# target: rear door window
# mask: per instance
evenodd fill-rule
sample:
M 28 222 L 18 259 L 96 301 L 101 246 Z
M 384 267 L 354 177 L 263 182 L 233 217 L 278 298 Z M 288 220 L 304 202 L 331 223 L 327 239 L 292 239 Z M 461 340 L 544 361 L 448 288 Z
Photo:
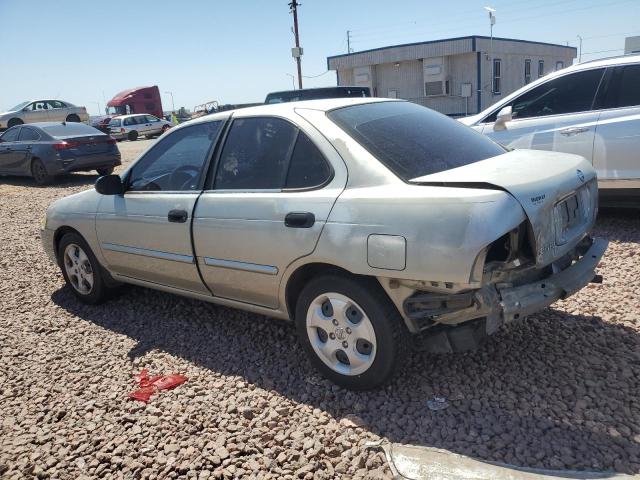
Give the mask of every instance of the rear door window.
M 640 64 L 635 65 L 629 65 L 614 67 L 611 73 L 610 78 L 606 79 L 603 95 L 601 102 L 601 108 L 615 108 L 640 106 Z
M 37 131 L 32 128 L 27 127 L 23 127 L 20 132 L 19 139 L 19 141 L 36 141 L 40 139 L 40 135 Z
M 459 122 L 427 108 L 408 102 L 387 101 L 339 108 L 328 113 L 329 118 L 333 121 L 382 163 L 404 181 L 469 164 L 505 153 L 505 149 L 488 138 Z
M 137 124 L 137 122 L 136 117 L 129 117 L 124 119 L 123 124 L 126 126 L 132 126 Z
M 272 117 L 237 118 L 232 124 L 219 159 L 214 185 L 214 189 L 254 190 L 259 189 L 281 189 L 284 185 L 288 164 L 297 134 L 297 128 L 283 119 Z
M 324 157 L 318 148 L 307 135 L 300 131 L 298 135 L 291 159 L 285 184 L 285 188 L 290 189 L 306 189 L 320 186 L 328 182 L 332 174 L 332 170 Z

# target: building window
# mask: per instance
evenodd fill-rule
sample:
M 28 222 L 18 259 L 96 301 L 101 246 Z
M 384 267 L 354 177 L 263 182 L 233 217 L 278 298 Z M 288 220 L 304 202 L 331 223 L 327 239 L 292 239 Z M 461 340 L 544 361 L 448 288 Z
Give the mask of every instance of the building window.
M 538 65 L 538 78 L 540 78 L 544 76 L 544 60 L 539 60 Z
M 525 84 L 526 84 L 530 83 L 531 79 L 531 60 L 529 59 L 525 59 L 524 70 L 524 80 Z
M 501 84 L 501 59 L 493 59 L 493 78 L 492 87 L 493 89 L 492 94 L 500 94 Z
M 562 61 L 557 61 L 556 64 L 555 70 L 557 71 L 563 69 L 564 67 L 564 62 Z

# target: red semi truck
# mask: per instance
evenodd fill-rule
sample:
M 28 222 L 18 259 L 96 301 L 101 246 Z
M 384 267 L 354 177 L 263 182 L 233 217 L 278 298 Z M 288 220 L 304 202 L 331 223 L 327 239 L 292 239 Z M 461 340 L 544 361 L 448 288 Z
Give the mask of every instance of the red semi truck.
M 159 88 L 155 86 L 133 88 L 117 93 L 107 104 L 107 114 L 111 116 L 130 114 L 148 113 L 154 115 L 159 118 L 163 118 L 163 111 Z

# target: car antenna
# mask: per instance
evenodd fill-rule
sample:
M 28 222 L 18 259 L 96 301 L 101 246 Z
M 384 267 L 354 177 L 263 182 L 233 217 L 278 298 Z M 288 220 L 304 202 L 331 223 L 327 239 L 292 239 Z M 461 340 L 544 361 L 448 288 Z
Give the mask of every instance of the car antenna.
M 62 125 L 65 126 L 66 126 L 66 121 L 62 121 Z

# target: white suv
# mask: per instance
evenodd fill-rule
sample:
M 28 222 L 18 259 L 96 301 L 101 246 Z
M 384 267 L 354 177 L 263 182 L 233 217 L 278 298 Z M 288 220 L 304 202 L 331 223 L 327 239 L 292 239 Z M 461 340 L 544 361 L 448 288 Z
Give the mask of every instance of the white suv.
M 170 122 L 160 119 L 153 115 L 149 114 L 129 114 L 115 117 L 111 119 L 108 126 L 110 135 L 117 140 L 122 140 L 127 139 L 134 142 L 141 134 L 148 138 L 162 134 L 172 126 Z
M 612 205 L 623 205 L 640 199 L 640 55 L 634 55 L 600 60 L 583 63 L 552 73 L 518 90 L 479 114 L 460 120 L 507 147 L 549 150 L 579 154 L 591 162 L 597 172 L 601 197 L 604 203 Z

